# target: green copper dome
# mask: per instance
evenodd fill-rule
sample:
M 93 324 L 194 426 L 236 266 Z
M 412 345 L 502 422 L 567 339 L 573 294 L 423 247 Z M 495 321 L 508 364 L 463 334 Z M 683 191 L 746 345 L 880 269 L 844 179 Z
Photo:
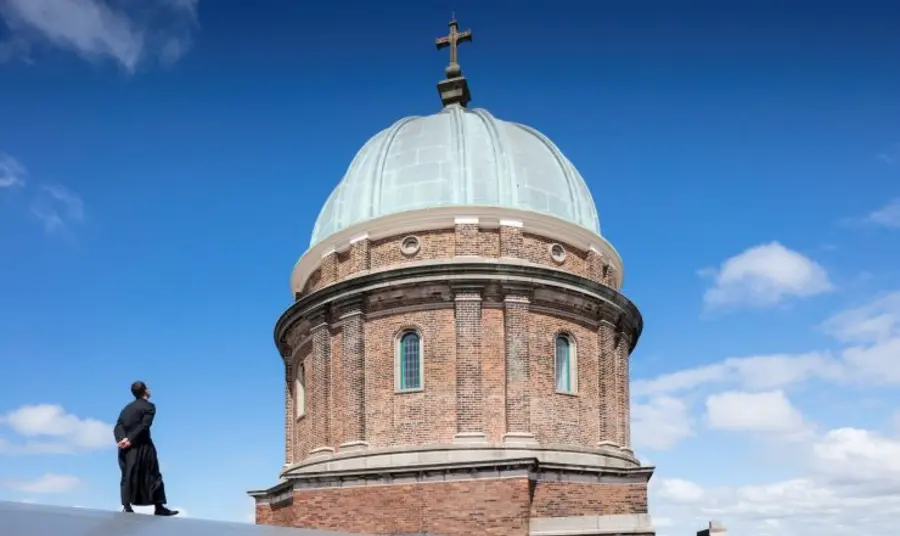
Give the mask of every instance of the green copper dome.
M 311 246 L 344 229 L 383 216 L 407 211 L 450 206 L 510 208 L 552 215 L 600 234 L 599 220 L 595 205 L 584 180 L 572 164 L 548 138 L 528 126 L 499 120 L 483 109 L 468 109 L 458 105 L 449 105 L 434 115 L 404 118 L 372 137 L 355 156 L 342 180 L 328 198 L 317 219 L 311 239 Z

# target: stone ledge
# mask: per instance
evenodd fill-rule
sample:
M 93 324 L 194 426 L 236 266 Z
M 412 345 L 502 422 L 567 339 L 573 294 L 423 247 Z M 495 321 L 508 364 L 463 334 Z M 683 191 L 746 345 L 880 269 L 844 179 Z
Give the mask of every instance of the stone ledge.
M 282 474 L 283 481 L 269 489 L 247 492 L 259 501 L 266 500 L 283 495 L 291 490 L 302 490 L 416 483 L 430 483 L 478 479 L 527 478 L 534 482 L 547 482 L 613 484 L 646 483 L 652 477 L 653 467 L 615 467 L 592 465 L 582 465 L 560 461 L 541 460 L 525 449 L 507 449 L 509 456 L 494 458 L 477 457 L 467 460 L 458 460 L 454 462 L 433 460 L 429 463 L 405 464 L 396 463 L 389 466 L 354 466 L 347 464 L 337 464 L 333 461 L 304 467 L 302 472 L 295 469 Z M 471 449 L 469 453 L 478 454 L 476 449 Z
M 530 536 L 576 536 L 599 535 L 618 535 L 651 536 L 655 534 L 649 514 L 617 514 L 615 515 L 554 517 L 534 518 L 530 519 Z
M 639 461 L 616 447 L 583 448 L 561 445 L 512 445 L 498 446 L 471 444 L 443 444 L 437 445 L 373 448 L 363 451 L 341 451 L 326 459 L 307 459 L 299 463 L 291 465 L 282 472 L 283 476 L 292 474 L 331 471 L 385 468 L 408 467 L 438 463 L 467 463 L 516 459 L 525 457 L 537 459 L 540 463 L 592 467 L 601 467 L 623 469 L 640 469 Z

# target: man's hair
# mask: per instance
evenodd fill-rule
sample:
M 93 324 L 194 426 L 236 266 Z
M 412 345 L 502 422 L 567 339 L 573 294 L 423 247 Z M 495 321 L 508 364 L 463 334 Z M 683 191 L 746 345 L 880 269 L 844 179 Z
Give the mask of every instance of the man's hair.
M 146 393 L 147 389 L 146 384 L 142 381 L 135 381 L 131 386 L 131 392 L 136 399 L 143 398 Z

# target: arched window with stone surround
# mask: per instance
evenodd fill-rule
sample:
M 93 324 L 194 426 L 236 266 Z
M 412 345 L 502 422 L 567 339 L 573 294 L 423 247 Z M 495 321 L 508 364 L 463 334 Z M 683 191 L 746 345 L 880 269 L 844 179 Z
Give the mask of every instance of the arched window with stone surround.
M 295 418 L 299 418 L 304 416 L 306 412 L 306 391 L 305 368 L 304 364 L 301 362 L 297 364 L 294 386 L 294 410 Z
M 416 330 L 406 330 L 399 334 L 396 343 L 396 391 L 414 391 L 422 389 L 423 381 L 423 367 L 421 337 Z
M 561 333 L 555 337 L 555 383 L 557 392 L 572 394 L 577 391 L 577 364 L 574 340 L 569 334 Z

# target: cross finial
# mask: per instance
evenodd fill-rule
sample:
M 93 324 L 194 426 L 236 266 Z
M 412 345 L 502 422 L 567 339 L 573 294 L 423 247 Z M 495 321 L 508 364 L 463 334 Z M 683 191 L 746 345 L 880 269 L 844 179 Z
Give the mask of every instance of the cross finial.
M 450 57 L 449 64 L 445 69 L 446 79 L 437 85 L 444 105 L 457 104 L 465 106 L 471 98 L 466 80 L 462 75 L 462 71 L 458 61 L 458 44 L 472 41 L 472 31 L 468 29 L 462 32 L 459 31 L 459 26 L 454 14 L 450 22 L 448 35 L 437 38 L 436 42 L 437 50 L 450 47 Z

